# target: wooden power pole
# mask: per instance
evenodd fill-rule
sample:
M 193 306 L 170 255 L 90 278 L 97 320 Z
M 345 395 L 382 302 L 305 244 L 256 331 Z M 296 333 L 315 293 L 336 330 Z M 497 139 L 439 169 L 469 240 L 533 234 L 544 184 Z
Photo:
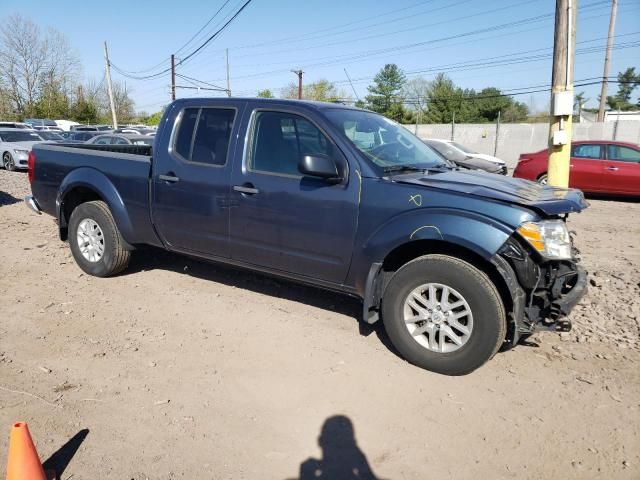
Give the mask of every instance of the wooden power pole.
M 605 55 L 603 75 L 597 121 L 602 123 L 604 120 L 604 116 L 608 85 L 609 66 L 613 44 L 613 40 L 615 28 L 615 24 L 617 12 L 617 0 L 612 0 L 610 20 L 608 32 L 607 45 Z
M 171 56 L 171 97 L 172 101 L 176 101 L 176 83 L 175 78 L 176 80 L 175 63 L 175 56 L 173 53 Z
M 301 69 L 299 70 L 290 70 L 298 76 L 298 99 L 302 99 L 302 81 L 303 73 L 304 73 Z
M 230 81 L 229 64 L 228 47 L 226 50 L 226 75 L 227 89 L 227 93 L 228 97 L 231 97 Z
M 575 46 L 575 32 L 577 5 L 577 0 L 556 0 L 555 25 L 550 122 L 549 135 L 548 183 L 553 186 L 568 188 L 572 131 L 574 62 Z
M 105 40 L 104 45 L 104 52 L 106 68 L 106 76 L 108 91 L 108 93 L 112 115 L 113 128 L 117 130 L 118 126 L 116 112 L 113 93 L 111 76 L 110 69 L 110 63 L 108 54 L 107 44 Z

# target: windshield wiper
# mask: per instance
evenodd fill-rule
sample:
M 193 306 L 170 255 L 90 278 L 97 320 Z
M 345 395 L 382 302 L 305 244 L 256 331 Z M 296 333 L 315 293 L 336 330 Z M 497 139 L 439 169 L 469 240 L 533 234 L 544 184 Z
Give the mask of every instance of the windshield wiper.
M 407 172 L 423 172 L 428 169 L 409 165 L 398 165 L 394 166 L 390 166 L 384 167 L 384 173 Z

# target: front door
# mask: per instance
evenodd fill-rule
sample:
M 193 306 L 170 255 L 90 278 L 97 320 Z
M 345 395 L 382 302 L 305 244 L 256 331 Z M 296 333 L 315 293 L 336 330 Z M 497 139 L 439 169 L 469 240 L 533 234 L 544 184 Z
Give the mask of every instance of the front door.
M 311 277 L 334 283 L 342 283 L 348 273 L 357 223 L 360 184 L 353 164 L 350 169 L 346 157 L 319 127 L 318 121 L 288 111 L 256 110 L 252 116 L 243 164 L 235 166 L 232 179 L 230 235 L 233 259 L 265 268 Z M 325 155 L 337 160 L 345 180 L 337 184 L 302 175 L 298 170 L 298 163 L 303 155 Z
M 229 185 L 236 142 L 231 141 L 237 129 L 239 111 L 235 108 L 187 107 L 178 114 L 177 125 L 168 149 L 162 149 L 154 159 L 152 212 L 154 223 L 163 242 L 172 250 L 203 253 L 221 257 L 229 257 Z
M 607 192 L 622 194 L 640 195 L 640 150 L 627 146 L 612 144 L 607 145 L 607 159 L 604 170 L 603 182 Z

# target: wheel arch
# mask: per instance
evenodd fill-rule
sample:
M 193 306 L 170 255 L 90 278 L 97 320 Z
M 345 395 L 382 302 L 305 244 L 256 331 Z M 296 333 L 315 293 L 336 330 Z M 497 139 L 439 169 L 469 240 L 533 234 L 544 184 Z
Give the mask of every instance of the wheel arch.
M 497 288 L 506 311 L 510 312 L 513 308 L 513 298 L 506 279 L 493 262 L 467 246 L 445 240 L 435 239 L 419 239 L 398 245 L 388 253 L 381 262 L 373 263 L 367 277 L 367 283 L 363 303 L 363 317 L 365 322 L 374 323 L 379 320 L 379 313 L 382 299 L 386 288 L 393 274 L 403 266 L 419 257 L 431 254 L 442 254 L 463 260 L 477 268 L 488 276 L 490 280 Z
M 112 214 L 127 248 L 133 249 L 127 239 L 131 237 L 133 231 L 129 215 L 122 199 L 112 182 L 103 174 L 95 169 L 87 168 L 81 168 L 71 171 L 63 181 L 59 189 L 56 201 L 56 205 L 60 239 L 67 240 L 68 236 L 68 225 L 72 212 L 78 206 L 89 201 L 102 201 L 106 203 Z

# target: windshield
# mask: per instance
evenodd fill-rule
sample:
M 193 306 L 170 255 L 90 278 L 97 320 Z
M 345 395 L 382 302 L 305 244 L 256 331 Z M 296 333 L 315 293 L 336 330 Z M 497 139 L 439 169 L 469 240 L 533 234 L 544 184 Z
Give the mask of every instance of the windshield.
M 395 122 L 375 113 L 357 110 L 339 109 L 326 110 L 327 117 L 353 144 L 362 153 L 377 166 L 387 170 L 393 169 L 398 167 L 427 168 L 446 166 L 446 162 L 441 156 L 402 126 Z
M 451 144 L 457 148 L 465 153 L 471 155 L 476 154 L 478 153 L 456 142 L 451 142 Z
M 454 148 L 450 145 L 446 143 L 437 141 L 429 141 L 429 140 L 425 142 L 437 151 L 442 155 L 448 160 L 455 162 L 459 162 L 464 160 L 468 157 L 466 154 Z
M 60 134 L 50 131 L 41 131 L 37 134 L 45 140 L 64 140 L 64 139 Z
M 0 138 L 5 142 L 12 142 L 35 141 L 39 141 L 43 139 L 36 133 L 22 130 L 17 130 L 11 131 L 6 131 L 0 132 Z

